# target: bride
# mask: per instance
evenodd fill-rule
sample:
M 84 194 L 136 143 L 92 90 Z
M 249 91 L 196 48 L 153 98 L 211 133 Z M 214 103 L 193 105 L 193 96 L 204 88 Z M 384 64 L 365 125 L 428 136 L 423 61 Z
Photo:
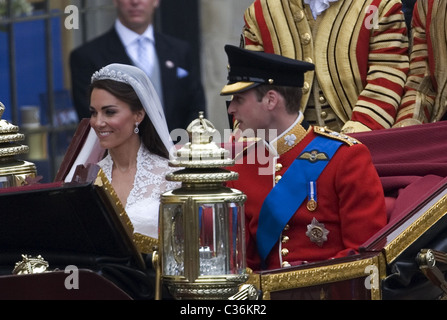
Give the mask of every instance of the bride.
M 97 136 L 101 147 L 107 150 L 107 156 L 98 163 L 111 183 L 123 205 L 134 227 L 134 232 L 157 239 L 158 232 L 159 199 L 161 194 L 169 190 L 179 187 L 179 183 L 165 180 L 166 174 L 175 170 L 168 166 L 169 152 L 173 146 L 169 133 L 163 110 L 156 92 L 146 74 L 138 68 L 130 65 L 116 64 L 111 64 L 93 74 L 90 89 L 90 124 Z

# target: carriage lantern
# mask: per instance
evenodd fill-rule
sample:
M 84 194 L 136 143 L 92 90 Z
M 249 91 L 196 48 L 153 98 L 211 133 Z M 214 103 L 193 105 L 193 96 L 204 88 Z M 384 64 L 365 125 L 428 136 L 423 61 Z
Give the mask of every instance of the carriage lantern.
M 21 186 L 27 184 L 27 179 L 35 179 L 37 172 L 35 164 L 24 160 L 17 159 L 18 155 L 29 153 L 29 147 L 20 143 L 25 137 L 23 134 L 19 133 L 19 127 L 1 118 L 5 109 L 4 105 L 0 101 L 0 188 L 13 187 Z
M 161 281 L 165 283 L 175 299 L 226 299 L 238 292 L 239 286 L 247 280 L 245 256 L 244 205 L 246 197 L 241 191 L 223 186 L 224 182 L 237 179 L 239 174 L 222 168 L 234 165 L 234 160 L 227 157 L 229 151 L 218 146 L 213 140 L 213 136 L 216 131 L 212 123 L 203 117 L 203 112 L 199 112 L 199 118 L 190 123 L 187 129 L 190 141 L 177 150 L 169 162 L 171 166 L 182 168 L 166 176 L 166 180 L 182 182 L 181 187 L 167 192 L 161 196 L 160 213 L 160 249 Z

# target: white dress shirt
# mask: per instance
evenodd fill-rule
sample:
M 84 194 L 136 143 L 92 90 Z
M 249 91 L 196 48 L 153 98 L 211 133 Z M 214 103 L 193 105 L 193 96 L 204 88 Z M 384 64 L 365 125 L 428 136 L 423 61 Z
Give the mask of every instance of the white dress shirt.
M 304 0 L 304 3 L 309 5 L 313 15 L 314 19 L 316 20 L 318 15 L 325 11 L 330 6 L 330 2 L 335 2 L 339 0 Z
M 151 24 L 142 35 L 139 34 L 131 30 L 126 27 L 117 19 L 115 23 L 115 27 L 118 34 L 125 48 L 127 53 L 132 60 L 136 65 L 139 65 L 138 58 L 138 39 L 142 37 L 151 40 L 146 42 L 152 44 L 153 47 L 155 43 L 154 34 L 154 30 Z M 155 50 L 146 50 L 151 54 L 155 55 Z M 150 57 L 149 55 L 149 61 L 155 61 L 155 56 Z

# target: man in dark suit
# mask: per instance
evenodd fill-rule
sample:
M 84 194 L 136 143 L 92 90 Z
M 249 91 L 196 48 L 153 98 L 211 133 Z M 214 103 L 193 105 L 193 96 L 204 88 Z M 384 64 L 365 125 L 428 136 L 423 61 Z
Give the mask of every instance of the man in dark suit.
M 138 1 L 122 0 L 113 0 L 117 11 L 117 19 L 113 27 L 107 32 L 72 51 L 70 61 L 73 100 L 79 119 L 90 117 L 88 90 L 92 74 L 104 66 L 113 63 L 133 64 L 141 68 L 147 72 L 158 92 L 164 108 L 169 130 L 171 131 L 177 128 L 185 129 L 191 121 L 197 118 L 199 111 L 206 111 L 205 96 L 198 66 L 194 65 L 191 46 L 185 41 L 154 31 L 152 23 L 155 11 L 159 4 L 159 0 L 142 0 Z M 139 61 L 141 54 L 138 47 L 140 39 L 144 39 L 148 46 L 144 56 L 148 58 L 144 61 Z M 145 65 L 149 62 L 158 60 L 158 64 L 153 62 L 146 71 Z

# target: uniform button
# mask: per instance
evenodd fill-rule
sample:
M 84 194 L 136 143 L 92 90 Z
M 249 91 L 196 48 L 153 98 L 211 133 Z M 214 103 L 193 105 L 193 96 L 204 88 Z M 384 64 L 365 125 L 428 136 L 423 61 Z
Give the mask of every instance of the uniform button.
M 275 166 L 275 170 L 276 172 L 280 171 L 283 167 L 283 165 L 279 163 L 278 162 Z
M 324 96 L 320 96 L 319 99 L 320 104 L 325 104 L 326 102 L 326 98 Z
M 321 117 L 322 119 L 326 119 L 328 115 L 327 112 L 323 111 L 321 113 Z
M 308 82 L 304 82 L 302 91 L 303 91 L 304 94 L 308 93 L 310 89 L 310 86 Z
M 293 16 L 295 21 L 298 22 L 299 22 L 304 18 L 304 14 L 303 10 L 297 10 L 299 11 L 295 12 Z
M 289 250 L 287 248 L 283 248 L 282 250 L 281 248 L 281 255 L 284 257 L 288 255 L 289 254 Z
M 278 183 L 279 181 L 282 177 L 281 175 L 277 175 L 275 178 L 275 183 Z
M 304 33 L 303 35 L 302 33 L 301 40 L 302 38 L 302 42 L 304 45 L 308 45 L 311 41 L 311 37 L 309 33 Z
M 284 261 L 283 263 L 282 261 L 282 267 L 290 267 L 291 266 L 289 262 L 288 261 Z
M 282 239 L 282 243 L 286 243 L 291 239 L 287 236 L 283 236 Z
M 287 223 L 284 228 L 284 231 L 288 231 L 290 228 L 290 227 Z

